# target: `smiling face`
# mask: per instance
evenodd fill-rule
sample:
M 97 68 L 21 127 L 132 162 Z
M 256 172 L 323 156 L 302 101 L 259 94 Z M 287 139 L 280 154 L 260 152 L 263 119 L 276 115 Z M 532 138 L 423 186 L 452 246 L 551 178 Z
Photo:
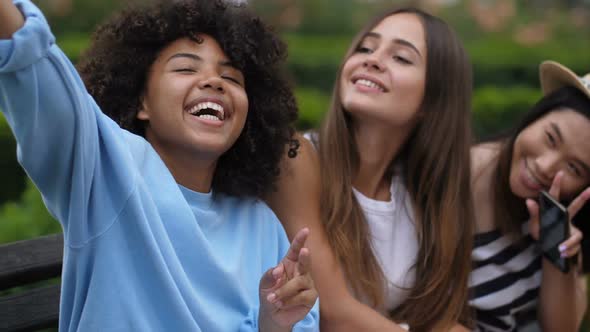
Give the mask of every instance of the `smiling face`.
M 536 198 L 540 190 L 549 188 L 557 172 L 562 171 L 561 190 L 561 198 L 570 199 L 590 184 L 590 119 L 579 113 L 569 108 L 563 108 L 549 113 L 537 120 L 520 132 L 514 143 L 509 183 L 512 191 L 516 196 L 523 198 Z
M 339 87 L 342 105 L 358 122 L 367 119 L 389 124 L 397 127 L 406 125 L 415 119 L 422 102 L 425 88 L 426 66 L 426 57 L 427 53 L 424 28 L 417 15 L 409 13 L 399 13 L 385 18 L 368 33 L 364 37 L 356 49 L 343 65 Z
M 146 121 L 146 138 L 165 161 L 172 162 L 192 156 L 197 159 L 215 160 L 230 148 L 238 138 L 244 126 L 248 110 L 248 100 L 245 90 L 245 82 L 242 73 L 231 65 L 228 58 L 215 40 L 207 35 L 200 35 L 202 42 L 198 43 L 188 38 L 178 39 L 163 49 L 151 67 L 141 109 L 136 116 L 140 119 Z

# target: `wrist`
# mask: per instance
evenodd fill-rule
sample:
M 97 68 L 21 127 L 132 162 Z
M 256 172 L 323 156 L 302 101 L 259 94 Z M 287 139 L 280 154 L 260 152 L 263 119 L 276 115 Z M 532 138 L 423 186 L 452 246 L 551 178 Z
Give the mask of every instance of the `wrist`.
M 288 326 L 282 326 L 276 323 L 272 318 L 272 314 L 261 309 L 259 313 L 258 324 L 260 332 L 287 332 L 292 330 L 292 325 Z

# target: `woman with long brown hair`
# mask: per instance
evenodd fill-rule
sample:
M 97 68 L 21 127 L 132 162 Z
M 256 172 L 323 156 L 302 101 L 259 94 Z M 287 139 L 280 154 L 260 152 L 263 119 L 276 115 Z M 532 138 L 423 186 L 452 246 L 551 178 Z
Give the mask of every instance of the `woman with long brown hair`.
M 404 9 L 385 12 L 371 20 L 355 37 L 338 73 L 329 110 L 318 134 L 303 140 L 297 158 L 285 158 L 277 193 L 267 200 L 291 236 L 302 226 L 311 228 L 308 244 L 313 252 L 312 271 L 320 296 L 322 330 L 332 331 L 401 331 L 399 323 L 405 323 L 413 331 L 447 331 L 466 319 L 467 283 L 469 274 L 473 216 L 469 177 L 471 69 L 466 53 L 454 32 L 442 20 L 415 9 Z
M 543 256 L 543 245 L 539 245 L 539 207 L 537 200 L 541 191 L 545 190 L 566 206 L 571 220 L 570 238 L 559 245 L 560 256 L 564 258 L 575 257 L 581 248 L 582 232 L 578 227 L 588 233 L 590 205 L 586 203 L 590 198 L 590 73 L 583 79 L 557 62 L 548 61 L 541 64 L 540 73 L 543 96 L 508 134 L 500 138 L 478 144 L 472 149 L 474 202 L 478 212 L 475 219 L 476 234 L 473 255 L 474 267 L 470 280 L 471 297 L 470 304 L 475 311 L 477 331 L 510 331 L 519 330 L 528 325 L 540 325 L 543 331 L 578 331 L 586 306 L 586 285 L 579 271 L 588 270 L 588 259 L 582 266 L 576 264 L 566 272 L 562 272 Z M 589 253 L 582 255 L 587 258 Z

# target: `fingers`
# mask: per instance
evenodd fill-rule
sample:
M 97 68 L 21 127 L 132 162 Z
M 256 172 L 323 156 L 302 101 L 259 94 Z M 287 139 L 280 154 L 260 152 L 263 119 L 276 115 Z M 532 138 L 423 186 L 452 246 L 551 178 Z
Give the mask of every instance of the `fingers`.
M 590 187 L 585 190 L 572 201 L 568 207 L 568 212 L 570 219 L 577 214 L 580 210 L 590 198 Z
M 288 259 L 292 261 L 297 261 L 300 251 L 304 246 L 306 241 L 309 234 L 309 230 L 308 228 L 304 228 L 298 232 L 294 238 L 292 242 L 288 252 L 285 258 Z
M 308 248 L 302 248 L 299 253 L 298 261 L 296 269 L 296 275 L 301 275 L 309 273 L 311 270 L 311 257 L 310 252 Z
M 571 257 L 577 254 L 580 250 L 581 246 L 581 242 L 583 238 L 583 234 L 579 229 L 574 226 L 571 226 L 571 236 L 559 246 L 559 250 L 561 254 L 561 257 Z
M 294 303 L 303 304 L 298 302 L 300 300 L 295 300 L 291 301 L 291 299 L 297 296 L 301 293 L 308 292 L 310 294 L 317 294 L 317 293 L 313 284 L 313 281 L 309 275 L 304 276 L 300 276 L 290 280 L 267 296 L 267 300 L 273 304 L 278 308 L 282 308 L 287 302 Z M 299 299 L 308 297 L 303 296 L 298 298 Z M 307 291 L 313 291 L 310 293 Z
M 558 200 L 560 195 L 561 184 L 561 180 L 563 176 L 563 172 L 559 171 L 555 176 L 553 180 L 552 184 L 549 190 L 549 194 L 553 197 Z
M 263 275 L 260 281 L 260 289 L 267 290 L 280 286 L 281 280 L 282 275 L 283 277 L 284 271 L 284 265 L 280 262 L 279 265 L 273 268 L 268 269 Z
M 539 219 L 539 206 L 537 202 L 535 200 L 531 199 L 527 199 L 526 201 L 526 205 L 531 219 Z
M 539 206 L 537 202 L 531 199 L 526 199 L 526 205 L 529 212 L 530 219 L 529 222 L 529 231 L 534 240 L 538 240 L 539 238 L 540 229 L 539 210 Z
M 291 308 L 299 306 L 303 306 L 308 308 L 312 308 L 316 301 L 318 297 L 317 293 L 314 289 L 310 289 L 301 292 L 290 298 L 284 300 L 281 304 L 280 309 L 287 310 Z

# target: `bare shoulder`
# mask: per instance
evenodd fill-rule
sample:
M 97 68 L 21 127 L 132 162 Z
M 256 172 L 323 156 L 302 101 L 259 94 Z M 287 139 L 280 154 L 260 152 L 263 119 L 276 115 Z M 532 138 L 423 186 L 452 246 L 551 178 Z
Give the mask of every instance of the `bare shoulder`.
M 493 164 L 500 150 L 500 142 L 491 142 L 489 143 L 484 143 L 476 145 L 471 148 L 472 175 L 476 175 L 482 172 L 486 168 L 492 164 Z
M 265 200 L 282 223 L 290 239 L 295 235 L 297 231 L 304 227 L 314 228 L 318 226 L 320 221 L 319 217 L 320 211 L 320 180 L 319 157 L 314 147 L 311 142 L 298 133 L 295 138 L 299 143 L 299 147 L 295 156 L 289 156 L 287 147 L 281 161 L 281 166 L 279 178 L 276 184 L 276 190 L 270 193 Z
M 288 151 L 286 151 L 281 162 L 281 169 L 280 180 L 285 180 L 285 178 L 301 177 L 305 178 L 309 178 L 309 175 L 319 174 L 319 157 L 315 148 L 311 142 L 300 134 L 296 134 L 295 138 L 299 143 L 299 147 L 295 156 L 289 156 Z M 306 179 L 298 179 L 304 181 Z

